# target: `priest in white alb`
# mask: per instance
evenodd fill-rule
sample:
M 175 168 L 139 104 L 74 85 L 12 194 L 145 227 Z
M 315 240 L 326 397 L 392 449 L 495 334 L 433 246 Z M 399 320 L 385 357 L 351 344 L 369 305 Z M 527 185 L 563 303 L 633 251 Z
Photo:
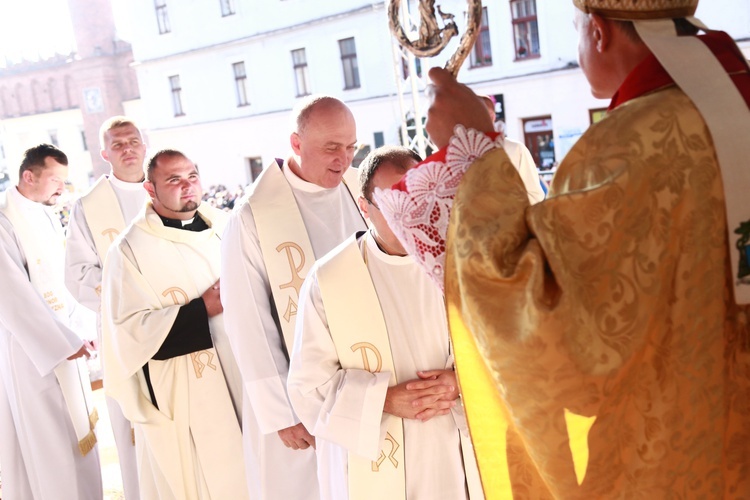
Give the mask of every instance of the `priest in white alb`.
M 288 381 L 289 396 L 300 419 L 316 438 L 322 500 L 402 499 L 483 499 L 467 427 L 459 399 L 442 294 L 404 249 L 388 227 L 370 195 L 375 187 L 389 187 L 421 160 L 417 154 L 404 147 L 384 147 L 371 152 L 360 166 L 360 209 L 371 225 L 370 231 L 356 233 L 314 265 L 302 289 L 298 322 Z
M 51 209 L 63 191 L 68 172 L 66 155 L 52 145 L 40 145 L 26 151 L 21 166 L 18 186 L 8 189 L 0 198 L 0 278 L 4 291 L 0 303 L 0 457 L 3 497 L 10 499 L 54 500 L 63 498 L 93 500 L 102 499 L 102 485 L 99 459 L 94 430 L 96 412 L 91 403 L 91 389 L 84 357 L 90 355 L 85 343 L 68 325 L 73 302 L 64 285 L 64 238 L 59 218 Z
M 107 251 L 115 239 L 142 209 L 148 196 L 143 186 L 144 175 L 143 164 L 146 153 L 146 147 L 139 129 L 131 120 L 123 116 L 115 116 L 105 121 L 100 128 L 101 157 L 112 166 L 111 174 L 100 177 L 89 191 L 76 201 L 72 208 L 66 238 L 65 284 L 75 299 L 84 306 L 96 313 L 99 321 L 102 270 Z M 138 500 L 139 494 L 135 449 L 131 423 L 125 419 L 119 406 L 112 398 L 106 397 L 107 408 L 114 435 L 122 477 L 125 500 Z M 97 320 L 99 344 L 101 342 L 101 323 Z
M 219 281 L 220 236 L 224 226 L 225 213 L 201 203 L 202 190 L 197 167 L 179 151 L 166 150 L 158 153 L 149 162 L 145 187 L 151 199 L 110 250 L 105 262 L 102 286 L 103 359 L 105 391 L 121 405 L 124 415 L 134 424 L 141 496 L 145 498 L 185 500 L 203 499 L 249 499 L 245 477 L 240 426 L 241 412 L 239 376 L 224 332 Z
M 227 331 L 242 374 L 244 390 L 243 439 L 251 492 L 259 500 L 299 499 L 310 500 L 317 498 L 316 469 L 313 438 L 292 409 L 286 390 L 286 380 L 294 335 L 299 289 L 313 263 L 356 231 L 366 227 L 356 205 L 356 176 L 350 167 L 357 139 L 354 117 L 344 103 L 332 97 L 312 96 L 300 102 L 294 113 L 294 130 L 290 138 L 293 154 L 286 160 L 273 161 L 255 182 L 247 200 L 238 207 L 230 220 L 222 242 L 222 300 Z

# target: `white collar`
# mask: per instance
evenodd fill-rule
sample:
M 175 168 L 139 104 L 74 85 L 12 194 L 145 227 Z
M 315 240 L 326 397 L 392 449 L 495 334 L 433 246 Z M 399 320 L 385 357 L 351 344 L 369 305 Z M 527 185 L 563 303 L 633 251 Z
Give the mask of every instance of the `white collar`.
M 136 191 L 143 190 L 143 182 L 128 182 L 121 180 L 116 177 L 111 170 L 107 177 L 111 184 L 116 188 L 128 191 Z
M 382 251 L 375 240 L 375 238 L 371 228 L 364 236 L 366 248 L 368 254 L 390 265 L 406 265 L 413 264 L 415 261 L 408 255 L 401 256 L 388 254 Z
M 296 190 L 312 193 L 329 192 L 336 190 L 339 186 L 332 188 L 325 188 L 310 182 L 306 181 L 293 172 L 289 165 L 287 159 L 284 163 L 282 170 L 291 187 Z M 274 165 L 270 166 L 274 168 Z

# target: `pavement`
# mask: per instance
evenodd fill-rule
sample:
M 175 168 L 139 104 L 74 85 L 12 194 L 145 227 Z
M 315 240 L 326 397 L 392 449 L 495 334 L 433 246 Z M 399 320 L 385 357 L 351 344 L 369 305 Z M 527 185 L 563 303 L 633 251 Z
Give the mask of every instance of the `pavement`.
M 120 470 L 119 461 L 116 449 L 103 389 L 98 389 L 93 392 L 95 404 L 100 418 L 97 424 L 96 428 L 102 472 L 102 477 L 104 493 L 104 500 L 124 500 L 122 481 Z

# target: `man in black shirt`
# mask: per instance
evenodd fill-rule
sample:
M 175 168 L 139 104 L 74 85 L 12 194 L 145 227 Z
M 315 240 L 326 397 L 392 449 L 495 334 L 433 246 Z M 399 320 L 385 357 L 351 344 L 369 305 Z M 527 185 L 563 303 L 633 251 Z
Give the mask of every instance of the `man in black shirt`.
M 120 403 L 124 413 L 135 425 L 141 492 L 145 498 L 247 498 L 240 430 L 240 378 L 224 332 L 219 280 L 220 240 L 227 214 L 201 203 L 202 190 L 197 166 L 179 151 L 166 150 L 158 153 L 149 162 L 145 187 L 151 199 L 145 209 L 115 243 L 109 252 L 104 270 L 102 293 L 104 375 L 106 391 Z

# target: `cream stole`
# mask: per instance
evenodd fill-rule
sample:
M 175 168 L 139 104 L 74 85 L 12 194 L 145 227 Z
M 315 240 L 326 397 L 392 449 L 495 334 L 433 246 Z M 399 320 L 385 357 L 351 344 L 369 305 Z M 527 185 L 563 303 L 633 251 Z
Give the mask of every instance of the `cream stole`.
M 312 245 L 291 188 L 277 162 L 273 162 L 261 174 L 256 181 L 257 185 L 248 199 L 255 222 L 264 263 L 268 276 L 275 306 L 278 313 L 284 341 L 288 353 L 292 352 L 299 294 L 303 282 L 315 261 Z M 356 207 L 356 200 L 359 196 L 356 169 L 349 167 L 345 173 L 343 182 L 349 190 Z
M 97 252 L 102 263 L 105 261 L 106 254 L 111 244 L 126 226 L 115 192 L 106 176 L 101 176 L 88 193 L 82 197 L 81 201 L 87 224 L 94 240 Z
M 365 370 L 372 372 L 387 372 L 391 374 L 389 387 L 397 384 L 388 334 L 378 297 L 363 256 L 366 251 L 366 240 L 360 249 L 355 234 L 320 264 L 317 276 L 329 328 L 342 368 Z M 393 500 L 406 499 L 403 420 L 389 415 L 389 422 L 378 460 L 373 461 L 348 453 L 348 476 L 349 498 L 354 500 L 385 499 Z M 342 278 L 356 286 L 341 286 Z
M 196 499 L 201 494 L 187 486 L 193 481 L 199 485 L 204 480 L 209 491 L 216 498 L 247 498 L 242 494 L 246 489 L 240 425 L 232 402 L 220 359 L 215 347 L 163 361 L 148 361 L 151 382 L 157 397 L 158 409 L 141 401 L 137 429 L 142 437 L 137 443 L 147 442 L 149 451 L 176 498 Z M 198 212 L 211 227 L 207 230 L 195 232 L 165 227 L 149 201 L 143 213 L 133 221 L 135 228 L 127 233 L 126 240 L 132 251 L 141 275 L 151 289 L 157 292 L 162 308 L 183 305 L 198 297 L 219 278 L 220 236 L 224 228 L 226 214 L 205 204 L 201 205 Z M 193 460 L 182 462 L 178 457 L 192 456 L 200 461 L 200 479 L 194 478 L 197 471 L 182 469 Z M 222 323 L 221 315 L 210 319 L 211 331 Z M 160 395 L 170 394 L 170 401 L 158 400 Z M 194 444 L 195 452 L 190 449 L 190 441 Z M 144 465 L 139 458 L 139 470 Z
M 727 219 L 728 247 L 731 259 L 735 303 L 742 305 L 750 304 L 750 277 L 740 272 L 740 260 L 748 258 L 747 254 L 741 255 L 740 247 L 747 253 L 750 249 L 742 239 L 750 222 L 750 210 L 747 203 L 747 196 L 750 189 L 750 175 L 747 164 L 750 153 L 750 143 L 742 131 L 750 129 L 750 112 L 744 98 L 716 57 L 698 38 L 690 36 L 677 36 L 672 19 L 635 21 L 634 26 L 640 36 L 675 82 L 691 100 L 703 117 L 712 137 L 723 181 Z M 689 22 L 707 32 L 708 28 L 696 18 L 690 16 Z
M 64 238 L 60 223 L 47 214 L 57 234 L 54 241 L 41 241 L 39 236 L 9 193 L 5 194 L 0 200 L 0 209 L 8 218 L 12 224 L 26 258 L 30 282 L 63 324 L 69 324 L 69 312 L 66 298 L 67 292 L 64 286 Z M 92 395 L 88 369 L 84 358 L 62 361 L 54 370 L 77 438 L 79 451 L 84 456 L 93 449 L 97 441 L 94 428 L 98 419 L 98 413 L 92 402 Z

